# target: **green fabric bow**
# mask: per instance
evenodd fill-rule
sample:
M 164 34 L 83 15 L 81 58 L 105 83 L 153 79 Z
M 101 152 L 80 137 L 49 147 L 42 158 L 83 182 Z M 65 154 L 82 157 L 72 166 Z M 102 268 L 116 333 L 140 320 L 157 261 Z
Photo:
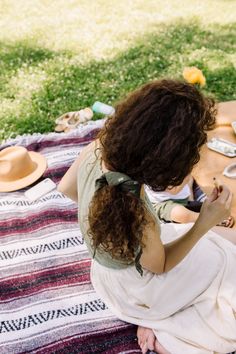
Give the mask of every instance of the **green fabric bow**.
M 105 173 L 99 178 L 95 180 L 95 189 L 96 191 L 102 188 L 107 185 L 114 186 L 120 186 L 120 189 L 125 192 L 130 192 L 134 194 L 138 199 L 140 196 L 141 185 L 136 181 L 132 180 L 130 177 L 125 174 L 118 172 L 114 172 L 110 171 Z

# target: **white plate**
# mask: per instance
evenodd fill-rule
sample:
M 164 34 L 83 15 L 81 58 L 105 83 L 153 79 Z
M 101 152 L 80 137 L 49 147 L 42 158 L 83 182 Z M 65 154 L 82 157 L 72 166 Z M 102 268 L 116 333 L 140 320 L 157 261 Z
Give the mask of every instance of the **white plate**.
M 224 155 L 228 157 L 235 157 L 236 155 L 236 144 L 226 140 L 218 138 L 212 138 L 211 140 L 207 142 L 207 144 L 208 148 L 219 153 Z

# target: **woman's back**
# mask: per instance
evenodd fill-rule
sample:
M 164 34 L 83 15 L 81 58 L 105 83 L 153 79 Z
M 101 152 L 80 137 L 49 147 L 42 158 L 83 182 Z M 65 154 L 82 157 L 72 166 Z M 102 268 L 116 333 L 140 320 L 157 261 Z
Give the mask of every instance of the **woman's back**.
M 101 165 L 101 156 L 100 151 L 97 142 L 91 144 L 84 149 L 82 159 L 78 170 L 77 179 L 78 200 L 79 208 L 78 214 L 81 230 L 84 236 L 85 241 L 89 250 L 91 256 L 95 259 L 101 264 L 107 267 L 116 269 L 120 269 L 125 268 L 130 265 L 135 263 L 133 262 L 127 262 L 126 260 L 116 259 L 110 255 L 110 253 L 105 251 L 98 248 L 95 250 L 88 234 L 89 229 L 88 214 L 89 206 L 95 192 L 95 181 L 100 178 L 103 173 Z M 136 254 L 137 256 L 141 248 L 137 248 Z

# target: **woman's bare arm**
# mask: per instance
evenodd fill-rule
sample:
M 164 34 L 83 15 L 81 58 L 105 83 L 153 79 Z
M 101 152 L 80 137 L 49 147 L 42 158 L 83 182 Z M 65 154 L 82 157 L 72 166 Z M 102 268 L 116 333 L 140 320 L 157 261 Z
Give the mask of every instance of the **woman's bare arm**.
M 58 186 L 58 191 L 59 191 L 74 201 L 78 203 L 77 179 L 77 172 L 81 163 L 84 159 L 88 152 L 95 149 L 95 146 L 96 142 L 94 141 L 85 147 L 68 170 L 64 176 L 62 178 Z
M 140 259 L 140 262 L 143 267 L 155 273 L 160 274 L 168 271 L 175 267 L 191 250 L 196 244 L 206 233 L 208 231 L 229 214 L 232 198 L 232 194 L 227 187 L 222 186 L 222 190 L 219 196 L 217 196 L 217 192 L 213 191 L 212 195 L 203 204 L 199 217 L 191 229 L 181 237 L 171 243 L 163 246 L 160 239 L 160 232 L 154 222 L 154 221 L 148 223 L 147 227 L 144 232 L 143 241 L 146 247 L 143 248 L 143 253 Z
M 142 254 L 140 259 L 140 263 L 142 267 L 154 273 L 160 274 L 164 272 L 165 260 L 165 249 L 161 241 L 160 236 L 160 228 L 155 219 L 149 215 L 147 217 L 148 224 L 145 227 L 143 236 L 142 240 L 145 246 L 142 251 Z

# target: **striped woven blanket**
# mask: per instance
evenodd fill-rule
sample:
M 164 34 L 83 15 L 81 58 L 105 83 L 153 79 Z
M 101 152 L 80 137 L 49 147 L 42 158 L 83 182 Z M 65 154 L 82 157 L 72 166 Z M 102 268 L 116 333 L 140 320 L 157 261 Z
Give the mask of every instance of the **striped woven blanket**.
M 60 193 L 55 190 L 34 202 L 28 202 L 22 190 L 18 192 L 6 193 L 0 193 L 0 353 L 79 353 L 83 354 L 108 353 L 141 353 L 136 340 L 136 330 L 135 326 L 123 322 L 114 317 L 95 292 L 90 281 L 90 259 L 81 234 L 77 219 L 77 205 Z M 29 150 L 38 151 L 47 158 L 48 167 L 42 178 L 51 178 L 54 182 L 58 183 L 63 175 L 84 146 L 93 140 L 104 121 L 91 122 L 75 131 L 68 134 L 55 134 L 24 136 L 11 140 L 0 146 L 0 149 L 12 145 L 23 145 Z

